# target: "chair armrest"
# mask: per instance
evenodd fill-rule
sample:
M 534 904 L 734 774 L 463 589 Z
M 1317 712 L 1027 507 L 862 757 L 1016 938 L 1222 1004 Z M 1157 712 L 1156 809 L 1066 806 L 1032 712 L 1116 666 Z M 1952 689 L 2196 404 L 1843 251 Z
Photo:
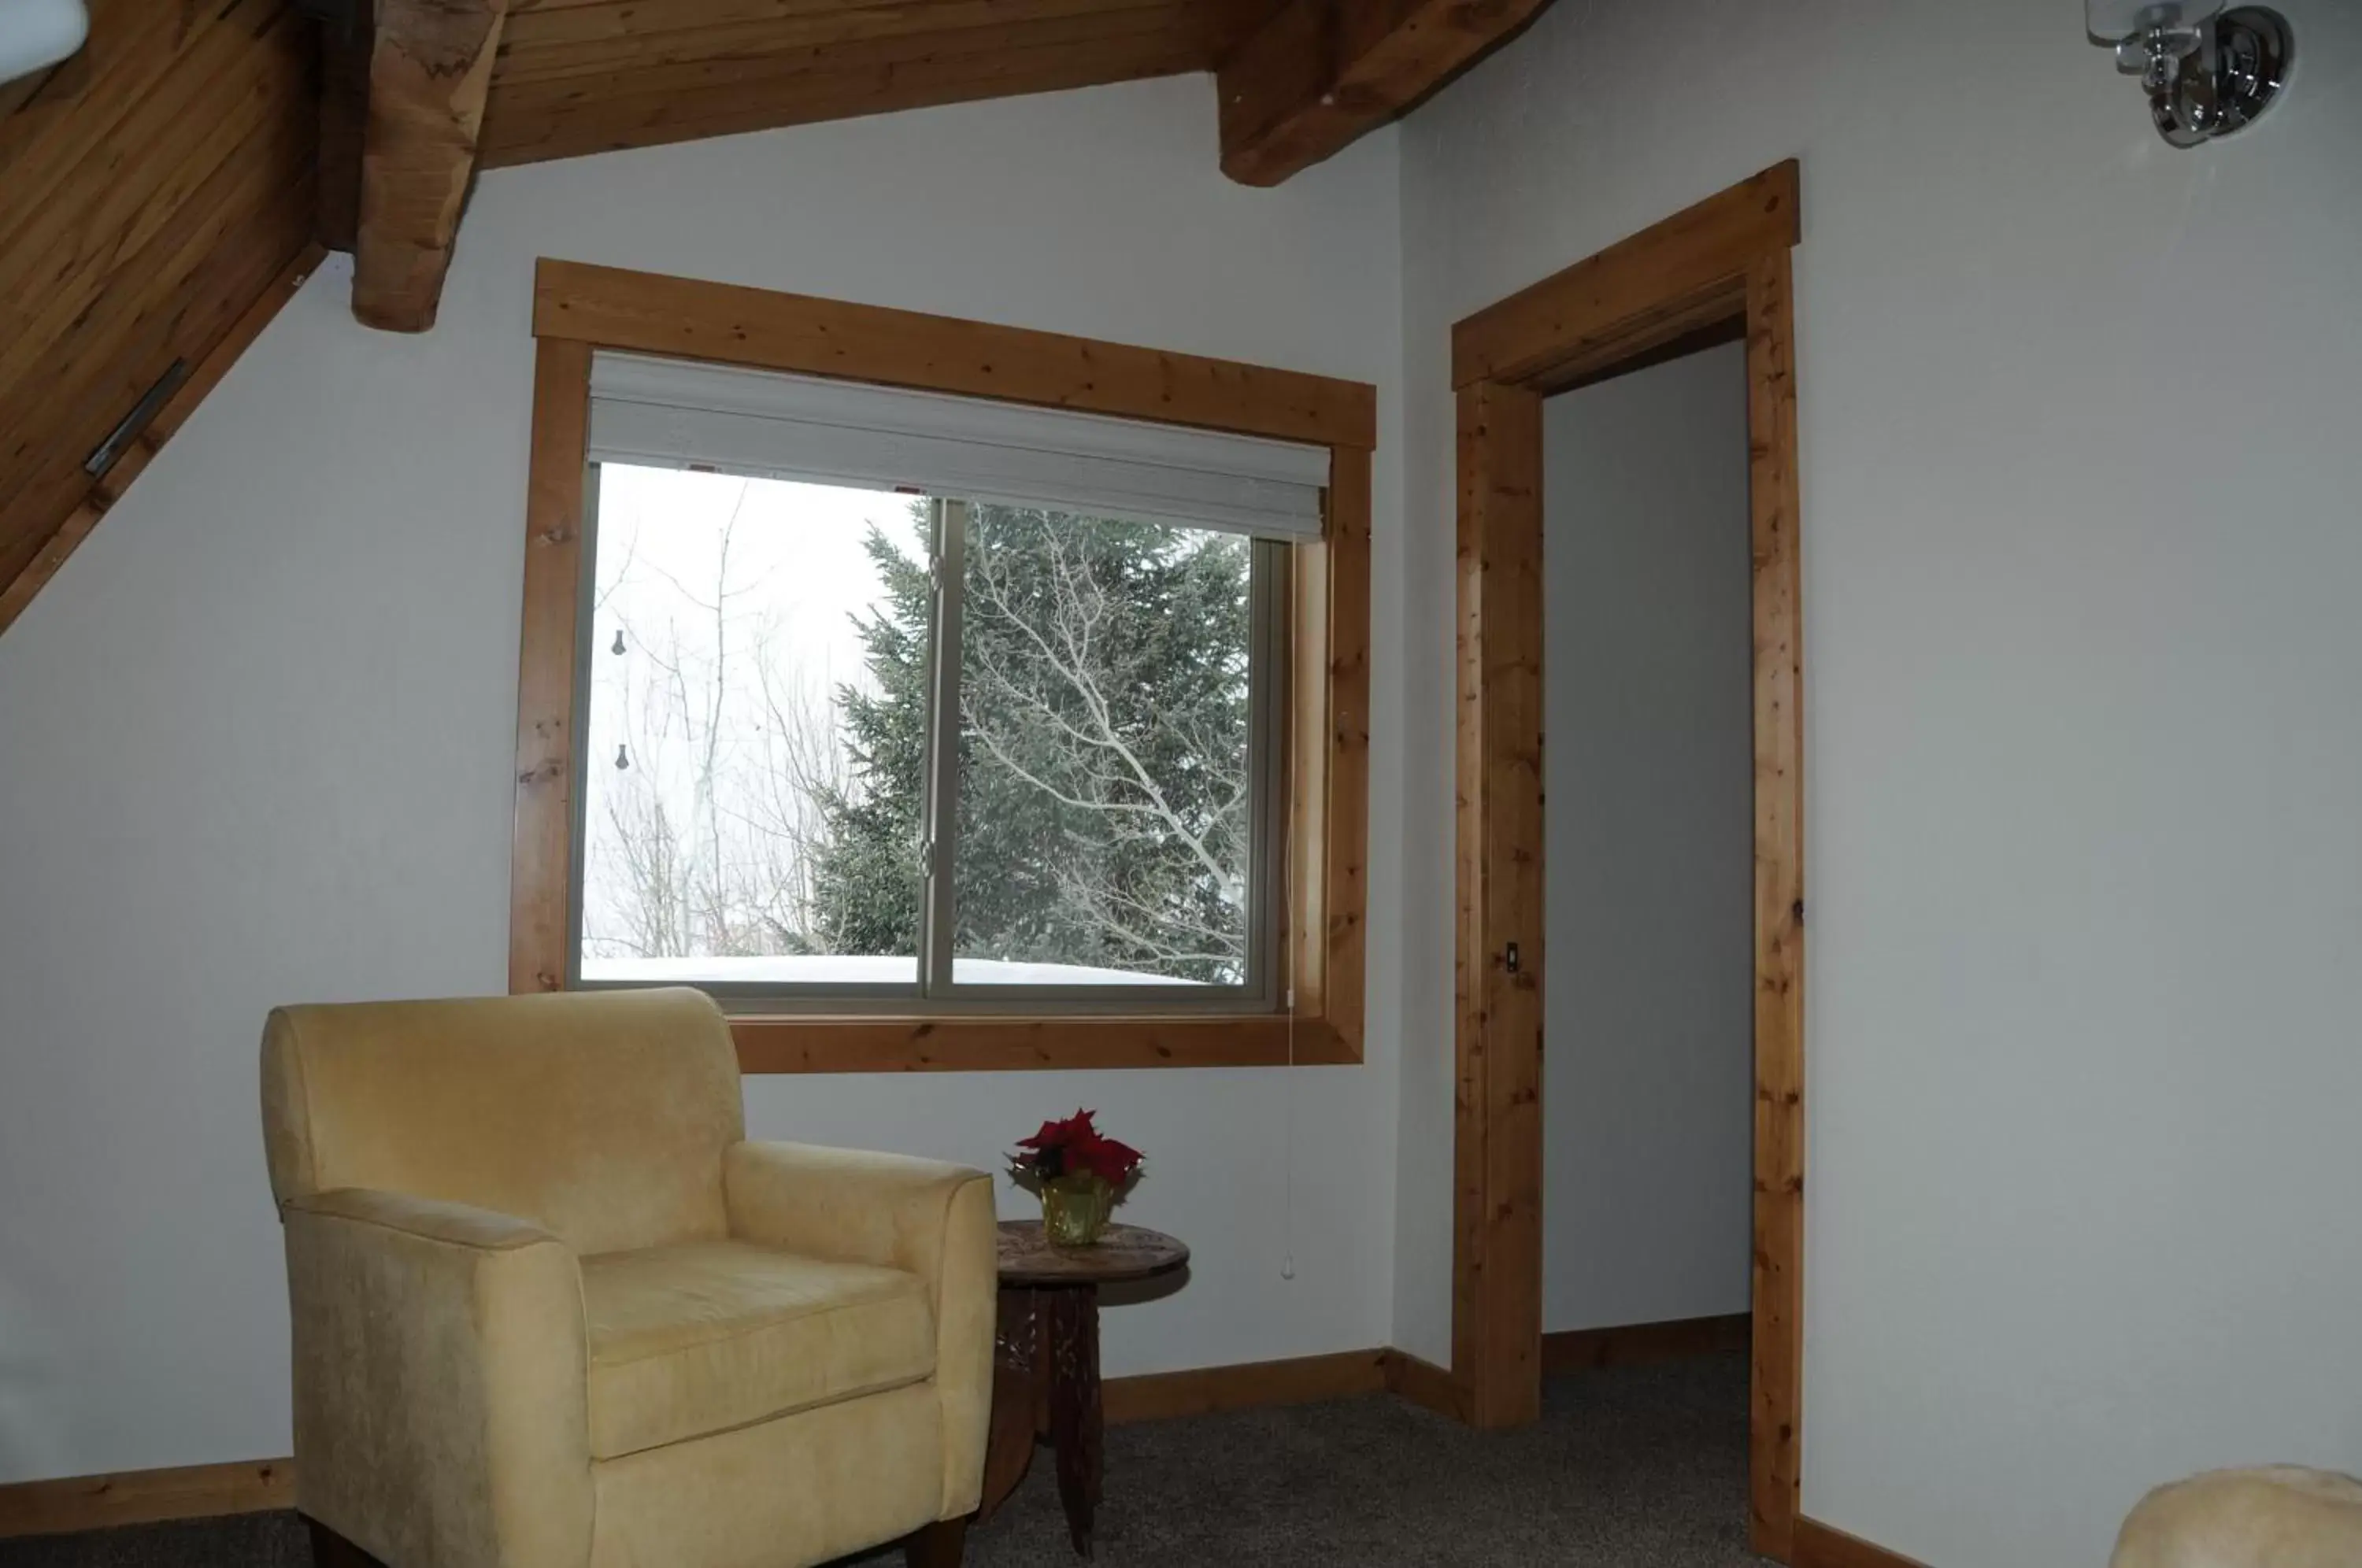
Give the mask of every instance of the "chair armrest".
M 571 1250 L 538 1224 L 488 1210 L 388 1192 L 346 1188 L 293 1198 L 283 1205 L 291 1309 L 298 1507 L 384 1562 L 500 1564 L 504 1568 L 584 1563 L 590 1554 L 592 1500 L 588 1434 L 587 1349 L 579 1266 Z
M 289 1198 L 282 1207 L 282 1218 L 297 1213 L 372 1225 L 422 1240 L 489 1252 L 503 1252 L 541 1243 L 564 1246 L 554 1234 L 536 1222 L 489 1209 L 394 1192 L 364 1188 L 342 1188 Z
M 969 1167 L 899 1154 L 785 1143 L 748 1142 L 729 1146 L 723 1164 L 725 1203 L 732 1236 L 812 1256 L 904 1269 L 937 1285 L 954 1199 L 964 1187 L 982 1185 L 989 1214 L 990 1177 Z
M 938 1332 L 936 1378 L 944 1407 L 945 1449 L 944 1518 L 963 1516 L 975 1509 L 980 1496 L 985 1437 L 989 1416 L 998 1290 L 997 1236 L 992 1178 L 970 1167 L 895 1154 L 781 1143 L 741 1142 L 725 1151 L 723 1186 L 733 1236 L 811 1256 L 904 1269 L 924 1281 L 933 1299 Z

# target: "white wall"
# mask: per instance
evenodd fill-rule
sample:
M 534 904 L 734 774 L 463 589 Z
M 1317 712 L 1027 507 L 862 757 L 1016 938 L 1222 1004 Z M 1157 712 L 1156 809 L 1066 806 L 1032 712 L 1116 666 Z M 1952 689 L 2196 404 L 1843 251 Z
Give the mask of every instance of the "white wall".
M 1382 383 L 1375 588 L 1384 623 L 1400 592 L 1398 180 L 1391 134 L 1275 193 L 1236 187 L 1218 173 L 1212 93 L 1202 77 L 900 116 L 489 174 L 475 197 L 436 331 L 416 339 L 368 333 L 351 321 L 341 265 L 306 286 L 0 646 L 0 1465 L 1 1481 L 286 1452 L 284 1277 L 260 1154 L 254 1053 L 264 1010 L 278 1001 L 497 992 L 503 983 L 533 259 L 542 254 L 780 288 L 1239 359 Z M 1130 1213 L 1193 1243 L 1194 1277 L 1168 1300 L 1108 1311 L 1105 1362 L 1117 1374 L 1379 1345 L 1388 1342 L 1396 1029 L 1385 1004 L 1373 1007 L 1365 1068 L 749 1080 L 755 1133 L 895 1147 L 986 1165 L 1045 1116 L 1087 1103 L 1153 1161 Z M 1378 910 L 1399 900 L 1401 648 L 1382 638 L 1374 678 L 1372 892 Z M 1371 972 L 1399 972 L 1397 928 L 1373 922 Z M 1298 1148 L 1291 1206 L 1280 1150 Z
M 1556 1331 L 1746 1312 L 1750 1294 L 1752 1086 L 1752 805 L 1749 459 L 1744 346 L 1733 342 L 1549 399 L 1544 403 L 1545 813 L 1543 1330 Z
M 2362 1288 L 2362 1068 L 2353 991 L 2362 943 L 2362 7 L 2289 0 L 2302 54 L 2292 98 L 2246 138 L 2191 153 L 2167 149 L 2069 0 L 1763 6 L 1749 0 L 1562 0 L 1523 38 L 1416 114 L 1403 128 L 1408 513 L 1448 518 L 1452 478 L 1445 334 L 1451 320 L 1791 153 L 1804 158 L 1805 240 L 1798 255 L 1806 725 L 1809 1052 L 1804 1503 L 1809 1514 L 1944 1568 L 2095 1564 L 2142 1488 L 2200 1465 L 2278 1459 L 2362 1470 L 2353 1331 Z M 1424 828 L 1407 863 L 1397 1340 L 1430 1356 L 1448 1346 L 1451 544 L 1442 527 L 1421 530 L 1405 578 L 1410 662 L 1407 819 Z

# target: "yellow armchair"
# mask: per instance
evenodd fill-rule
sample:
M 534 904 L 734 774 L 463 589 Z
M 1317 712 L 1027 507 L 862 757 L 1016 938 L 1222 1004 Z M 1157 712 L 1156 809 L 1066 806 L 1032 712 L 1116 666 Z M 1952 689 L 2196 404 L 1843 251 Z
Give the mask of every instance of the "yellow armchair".
M 262 1106 L 270 1178 L 284 1222 L 292 1321 L 297 1502 L 326 1561 L 375 1561 L 402 1568 L 796 1568 L 903 1538 L 913 1563 L 954 1563 L 980 1486 L 990 1396 L 996 1279 L 992 1181 L 979 1171 L 904 1156 L 745 1141 L 735 1055 L 725 1020 L 701 992 L 663 990 L 276 1010 L 262 1038 Z

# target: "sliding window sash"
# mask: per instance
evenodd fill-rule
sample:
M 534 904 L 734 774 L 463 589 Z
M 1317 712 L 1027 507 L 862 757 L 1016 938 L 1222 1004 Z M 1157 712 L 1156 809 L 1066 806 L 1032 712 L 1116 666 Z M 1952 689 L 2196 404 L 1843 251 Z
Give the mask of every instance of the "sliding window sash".
M 1280 1008 L 1286 988 L 1277 981 L 1286 890 L 1286 745 L 1292 548 L 1283 541 L 1258 537 L 1253 541 L 1249 583 L 1249 810 L 1246 973 L 1242 984 L 1028 985 L 956 982 L 952 936 L 956 925 L 957 823 L 960 801 L 958 705 L 965 613 L 966 536 L 972 510 L 966 502 L 944 502 L 937 558 L 935 669 L 931 672 L 930 778 L 926 966 L 921 982 L 922 997 L 939 1010 L 962 1013 L 1239 1012 Z M 778 997 L 786 1011 L 800 1005 L 792 994 Z
M 922 996 L 923 958 L 911 982 L 841 982 L 800 986 L 700 978 L 669 983 L 690 984 L 711 995 L 727 1013 L 757 1013 L 775 1010 L 822 1010 L 831 1012 L 905 1011 Z M 594 762 L 589 752 L 596 642 L 594 618 L 600 520 L 601 462 L 595 456 L 585 465 L 572 719 L 569 726 L 575 779 L 587 780 Z M 568 891 L 566 985 L 568 989 L 634 989 L 652 983 L 644 979 L 618 980 L 586 979 L 582 974 L 582 939 L 588 877 L 589 788 L 578 788 L 571 792 L 571 871 Z

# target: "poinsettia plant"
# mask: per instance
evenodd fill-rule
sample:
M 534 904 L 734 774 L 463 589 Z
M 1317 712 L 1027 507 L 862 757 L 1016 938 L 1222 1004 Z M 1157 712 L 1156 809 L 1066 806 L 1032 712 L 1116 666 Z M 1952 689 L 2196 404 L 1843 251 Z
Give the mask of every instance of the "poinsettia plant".
M 1035 1134 L 1021 1140 L 1010 1158 L 1016 1174 L 1045 1183 L 1067 1176 L 1096 1176 L 1119 1190 L 1139 1171 L 1144 1158 L 1141 1152 L 1098 1131 L 1093 1110 L 1080 1109 L 1071 1117 L 1045 1121 Z

